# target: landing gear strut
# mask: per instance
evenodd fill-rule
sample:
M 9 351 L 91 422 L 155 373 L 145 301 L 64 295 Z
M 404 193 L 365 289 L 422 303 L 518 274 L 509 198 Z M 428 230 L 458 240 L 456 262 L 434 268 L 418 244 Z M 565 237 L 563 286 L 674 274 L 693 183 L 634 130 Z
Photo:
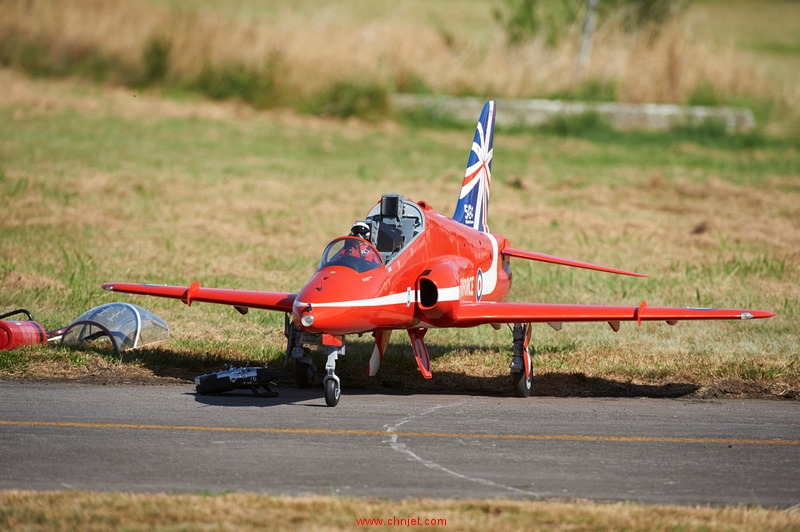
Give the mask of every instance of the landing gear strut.
M 518 397 L 529 397 L 533 379 L 533 372 L 532 357 L 529 347 L 532 331 L 532 327 L 530 323 L 526 324 L 515 323 L 513 329 L 513 337 L 514 355 L 510 368 L 515 394 Z

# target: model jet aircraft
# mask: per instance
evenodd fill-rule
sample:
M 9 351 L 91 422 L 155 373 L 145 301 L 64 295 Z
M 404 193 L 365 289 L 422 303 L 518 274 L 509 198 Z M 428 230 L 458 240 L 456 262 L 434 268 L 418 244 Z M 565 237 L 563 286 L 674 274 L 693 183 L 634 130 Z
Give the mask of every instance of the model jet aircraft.
M 398 194 L 386 194 L 351 230 L 349 235 L 336 238 L 325 249 L 318 269 L 298 293 L 269 292 L 199 287 L 197 281 L 189 286 L 171 286 L 109 282 L 102 287 L 112 291 L 180 299 L 185 303 L 204 302 L 231 305 L 244 315 L 250 308 L 285 312 L 287 344 L 286 359 L 294 358 L 297 386 L 311 387 L 315 369 L 307 346 L 323 345 L 327 356 L 324 384 L 326 405 L 336 407 L 340 398 L 340 381 L 335 372 L 337 358 L 345 353 L 346 335 L 371 333 L 376 340 L 366 373 L 376 375 L 393 330 L 407 331 L 423 378 L 432 378 L 424 336 L 429 328 L 466 327 L 509 324 L 513 331 L 513 357 L 510 370 L 516 396 L 526 397 L 530 394 L 533 372 L 529 346 L 532 323 L 548 323 L 558 331 L 563 322 L 606 322 L 617 332 L 621 321 L 664 321 L 673 326 L 678 320 L 738 319 L 768 318 L 775 314 L 758 310 L 648 307 L 644 301 L 639 306 L 610 306 L 503 302 L 511 286 L 511 258 L 526 259 L 631 276 L 645 275 L 511 247 L 506 238 L 489 232 L 487 222 L 496 104 L 492 100 L 484 106 L 476 130 L 456 209 L 452 218 L 439 214 L 425 201 L 413 202 Z

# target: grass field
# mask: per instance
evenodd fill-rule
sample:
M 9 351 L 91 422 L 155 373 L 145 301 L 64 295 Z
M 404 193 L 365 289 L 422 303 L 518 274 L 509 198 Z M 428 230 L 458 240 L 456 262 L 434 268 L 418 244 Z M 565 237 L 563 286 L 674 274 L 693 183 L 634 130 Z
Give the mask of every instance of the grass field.
M 283 355 L 282 316 L 258 311 L 241 318 L 233 309 L 208 305 L 185 307 L 175 302 L 104 293 L 98 286 L 107 281 L 149 282 L 294 291 L 309 277 L 326 242 L 348 230 L 384 192 L 397 191 L 448 212 L 455 202 L 472 129 L 433 129 L 303 117 L 290 112 L 257 112 L 241 104 L 169 99 L 68 81 L 34 81 L 4 70 L 1 116 L 3 220 L 0 310 L 26 306 L 50 330 L 66 325 L 88 308 L 113 300 L 129 299 L 158 313 L 172 326 L 172 340 L 160 348 L 119 357 L 102 350 L 79 351 L 51 346 L 4 353 L 0 367 L 6 376 L 145 379 L 152 375 L 185 378 L 227 362 L 279 363 Z M 530 132 L 500 133 L 496 139 L 495 175 L 489 221 L 494 231 L 508 237 L 516 246 L 644 272 L 651 276 L 642 280 L 516 261 L 512 300 L 579 303 L 720 306 L 768 309 L 780 315 L 765 322 L 627 326 L 615 335 L 605 324 L 572 325 L 557 333 L 543 325 L 534 336 L 539 393 L 605 393 L 617 383 L 657 386 L 673 383 L 746 393 L 795 396 L 800 388 L 797 336 L 800 162 L 796 143 L 764 137 L 714 137 L 695 130 L 666 134 L 618 134 L 599 129 L 579 137 Z M 342 367 L 346 386 L 379 386 L 506 393 L 510 335 L 487 328 L 431 332 L 434 380 L 419 379 L 408 343 L 396 338 L 378 381 L 361 377 L 370 346 L 366 338 L 354 340 Z
M 248 361 L 280 368 L 284 351 L 283 316 L 264 312 L 239 313 L 226 307 L 108 294 L 99 285 L 112 280 L 295 291 L 311 276 L 326 242 L 346 232 L 385 192 L 400 192 L 449 214 L 455 203 L 474 128 L 421 125 L 401 119 L 337 120 L 286 109 L 257 110 L 239 99 L 212 101 L 179 84 L 132 88 L 113 79 L 101 84 L 84 75 L 31 73 L 12 61 L 0 76 L 0 313 L 24 306 L 49 330 L 64 326 L 88 309 L 109 301 L 126 300 L 153 310 L 171 325 L 171 340 L 157 348 L 118 355 L 105 348 L 70 349 L 53 344 L 0 353 L 0 378 L 100 382 L 186 382 L 197 374 Z M 719 57 L 741 62 L 736 83 L 721 93 L 728 103 L 755 102 L 762 127 L 751 135 L 729 136 L 712 126 L 657 134 L 612 132 L 598 124 L 569 123 L 543 130 L 514 130 L 499 109 L 489 225 L 519 247 L 647 273 L 648 279 L 634 279 L 515 260 L 511 300 L 578 303 L 740 307 L 772 310 L 777 317 L 751 322 L 625 324 L 615 335 L 606 324 L 567 325 L 558 333 L 543 325 L 534 329 L 535 367 L 534 395 L 662 397 L 728 395 L 797 399 L 800 392 L 800 145 L 791 133 L 797 122 L 797 17 L 781 16 L 781 9 L 797 10 L 794 3 L 771 2 L 757 14 L 745 3 L 701 2 L 696 13 L 716 42 L 725 42 L 730 27 L 742 36 Z M 153 523 L 148 509 L 222 503 L 233 508 L 285 505 L 281 518 L 308 529 L 352 529 L 352 519 L 367 511 L 399 513 L 421 507 L 453 519 L 459 528 L 524 529 L 536 524 L 556 529 L 657 528 L 691 530 L 797 528 L 797 514 L 752 508 L 694 509 L 575 503 L 430 502 L 407 506 L 324 498 L 309 502 L 244 495 L 196 496 L 1 492 L 0 526 L 14 528 L 114 528 L 120 517 L 133 528 L 194 528 L 217 518 L 203 514 L 199 524 L 178 515 Z M 396 334 L 377 379 L 363 377 L 371 345 L 368 338 L 353 338 L 337 369 L 345 387 L 510 394 L 510 332 L 485 328 L 433 331 L 427 336 L 434 379 L 422 380 L 406 341 Z M 322 9 L 314 14 L 316 27 L 376 30 L 373 2 L 350 2 L 339 12 Z M 276 9 L 290 30 L 299 18 L 278 4 L 243 1 L 222 4 L 195 2 L 201 13 L 219 13 L 223 24 L 238 24 L 264 9 Z M 434 2 L 428 11 L 411 2 L 401 3 L 385 20 L 428 25 L 432 35 L 446 35 L 447 2 Z M 459 15 L 465 33 L 454 32 L 454 62 L 487 52 L 467 45 L 467 28 L 479 35 L 486 2 L 474 2 Z M 137 61 L 148 33 L 134 33 L 128 54 Z M 251 525 L 249 514 L 240 521 L 219 521 L 217 528 Z M 403 35 L 387 21 L 385 35 Z M 31 2 L 32 9 L 47 9 L 47 2 Z M 77 500 L 87 513 L 71 513 Z

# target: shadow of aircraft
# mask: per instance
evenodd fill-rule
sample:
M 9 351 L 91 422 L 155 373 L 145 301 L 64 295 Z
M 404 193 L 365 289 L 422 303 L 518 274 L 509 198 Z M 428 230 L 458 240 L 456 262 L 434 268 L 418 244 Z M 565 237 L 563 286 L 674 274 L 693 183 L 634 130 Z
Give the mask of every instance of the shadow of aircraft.
M 360 392 L 374 394 L 403 395 L 420 393 L 464 394 L 513 398 L 510 374 L 483 376 L 451 371 L 434 371 L 432 380 L 424 380 L 419 373 L 412 355 L 401 351 L 387 359 L 376 377 L 367 377 L 365 373 L 370 350 L 362 343 L 339 360 L 337 368 L 342 382 L 342 389 L 347 393 Z M 607 378 L 587 376 L 583 373 L 549 372 L 535 375 L 530 395 L 541 397 L 676 398 L 688 396 L 700 390 L 700 385 L 679 382 L 652 384 L 634 383 Z M 194 380 L 196 376 L 221 370 L 226 365 L 243 366 L 242 359 L 210 352 L 202 354 L 195 354 L 162 347 L 119 353 L 108 347 L 84 345 L 78 349 L 146 368 L 156 376 L 186 381 L 194 393 Z M 281 395 L 277 398 L 258 398 L 248 390 L 238 390 L 218 395 L 197 395 L 200 403 L 236 405 L 238 401 L 245 399 L 248 405 L 267 403 L 282 404 L 322 397 L 321 385 L 324 374 L 324 355 L 315 351 L 314 358 L 317 369 L 314 387 L 302 390 L 295 387 L 292 376 L 274 380 Z M 486 346 L 459 346 L 459 349 L 469 354 L 486 351 Z M 431 346 L 431 359 L 450 353 L 448 348 Z M 277 372 L 283 370 L 282 361 L 272 361 L 266 365 Z M 303 393 L 292 394 L 292 399 L 285 400 L 281 397 L 287 390 L 296 390 Z M 257 366 L 262 364 L 255 360 L 252 365 Z M 293 372 L 292 363 L 286 369 Z

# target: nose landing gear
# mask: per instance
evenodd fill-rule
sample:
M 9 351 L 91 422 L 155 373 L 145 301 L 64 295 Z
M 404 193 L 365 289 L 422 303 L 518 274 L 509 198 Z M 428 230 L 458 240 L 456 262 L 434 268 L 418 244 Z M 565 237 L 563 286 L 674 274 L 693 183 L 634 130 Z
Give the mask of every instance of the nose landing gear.
M 339 354 L 344 355 L 345 349 L 343 338 L 340 345 L 325 345 L 325 349 L 328 356 L 327 361 L 325 366 L 327 374 L 323 381 L 325 392 L 325 399 L 327 406 L 334 407 L 338 404 L 340 397 L 341 390 L 339 377 L 335 374 L 335 366 Z
M 345 344 L 344 337 L 326 334 L 312 334 L 303 332 L 297 329 L 290 316 L 286 313 L 284 333 L 287 339 L 287 346 L 284 367 L 288 365 L 290 359 L 294 359 L 296 385 L 300 388 L 308 388 L 312 387 L 316 370 L 310 351 L 306 345 L 324 345 L 327 361 L 325 366 L 326 374 L 323 380 L 323 387 L 325 391 L 325 401 L 328 406 L 333 407 L 338 404 L 341 394 L 341 386 L 339 377 L 335 373 L 336 361 L 340 355 L 345 355 Z

